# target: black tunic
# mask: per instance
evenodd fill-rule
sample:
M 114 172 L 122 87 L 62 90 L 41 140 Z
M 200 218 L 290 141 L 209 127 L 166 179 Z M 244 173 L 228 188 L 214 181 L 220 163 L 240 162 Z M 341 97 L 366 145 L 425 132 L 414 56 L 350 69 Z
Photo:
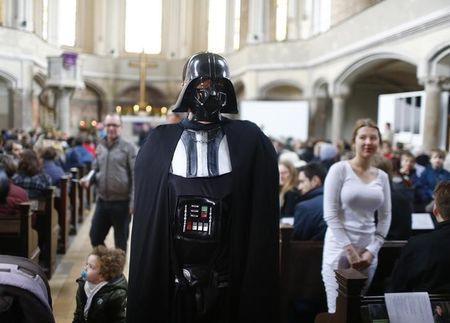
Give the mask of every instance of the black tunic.
M 230 277 L 227 306 L 228 322 L 278 322 L 279 315 L 278 278 L 278 175 L 276 154 L 270 140 L 252 122 L 224 120 L 222 126 L 227 137 L 232 167 L 232 183 L 230 219 L 231 238 L 229 242 L 229 262 Z M 170 165 L 175 148 L 183 129 L 181 124 L 160 126 L 152 131 L 137 156 L 135 172 L 136 181 L 135 194 L 135 209 L 131 246 L 127 319 L 129 323 L 156 322 L 170 322 L 171 314 L 173 310 L 174 278 L 170 259 L 169 208 L 169 188 L 168 181 Z

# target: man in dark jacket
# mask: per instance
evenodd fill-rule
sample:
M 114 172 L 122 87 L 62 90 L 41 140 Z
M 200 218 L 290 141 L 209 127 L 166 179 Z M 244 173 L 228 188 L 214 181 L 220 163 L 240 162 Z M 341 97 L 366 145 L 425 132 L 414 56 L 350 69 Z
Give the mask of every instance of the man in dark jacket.
M 294 225 L 293 238 L 296 240 L 324 240 L 325 232 L 327 227 L 323 217 L 323 184 L 326 174 L 326 169 L 321 165 L 317 163 L 309 163 L 299 169 L 299 181 L 298 188 L 301 193 L 301 200 L 296 206 L 294 214 Z
M 220 113 L 237 113 L 237 103 L 227 64 L 224 58 L 212 53 L 199 53 L 192 56 L 185 65 L 183 73 L 183 87 L 173 112 L 189 112 L 189 116 L 180 123 L 160 126 L 151 131 L 136 160 L 135 208 L 131 246 L 127 323 L 153 322 L 200 323 L 278 322 L 278 306 L 278 175 L 276 154 L 270 140 L 252 122 L 224 119 Z
M 450 293 L 450 277 L 447 272 L 450 267 L 450 180 L 439 182 L 434 191 L 435 203 L 433 209 L 433 213 L 438 223 L 436 229 L 432 232 L 412 237 L 404 247 L 392 273 L 390 292 L 415 292 L 446 293 Z

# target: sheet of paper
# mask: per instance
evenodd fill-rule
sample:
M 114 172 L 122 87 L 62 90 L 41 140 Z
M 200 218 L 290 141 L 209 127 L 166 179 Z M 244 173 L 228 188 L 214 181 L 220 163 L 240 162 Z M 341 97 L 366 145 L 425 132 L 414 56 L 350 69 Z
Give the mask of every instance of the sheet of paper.
M 423 230 L 434 229 L 435 227 L 432 219 L 430 214 L 428 213 L 412 213 L 412 229 L 415 230 Z
M 418 293 L 385 293 L 385 301 L 390 323 L 416 323 L 433 322 L 433 316 L 428 293 L 424 292 Z
M 284 217 L 280 219 L 280 224 L 283 224 L 292 226 L 294 222 L 294 217 Z

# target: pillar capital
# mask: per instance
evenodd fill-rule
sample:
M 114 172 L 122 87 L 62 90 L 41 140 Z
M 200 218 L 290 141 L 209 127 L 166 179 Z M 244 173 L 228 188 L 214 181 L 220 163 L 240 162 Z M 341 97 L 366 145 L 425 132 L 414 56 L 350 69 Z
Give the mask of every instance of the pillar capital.
M 330 95 L 333 99 L 345 99 L 349 96 L 351 92 L 350 87 L 348 84 L 338 84 L 340 85 L 335 85 Z
M 443 77 L 435 76 L 427 76 L 419 79 L 419 84 L 423 85 L 425 88 L 426 89 L 427 87 L 436 88 L 440 88 L 444 80 Z

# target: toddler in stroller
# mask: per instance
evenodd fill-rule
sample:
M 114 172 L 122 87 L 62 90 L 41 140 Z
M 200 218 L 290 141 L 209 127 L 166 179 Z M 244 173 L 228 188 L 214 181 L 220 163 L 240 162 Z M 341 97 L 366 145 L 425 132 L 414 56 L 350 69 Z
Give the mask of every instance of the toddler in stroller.
M 52 302 L 49 285 L 46 276 L 39 266 L 28 258 L 4 255 L 0 255 L 0 322 L 5 323 L 55 323 L 52 311 Z

